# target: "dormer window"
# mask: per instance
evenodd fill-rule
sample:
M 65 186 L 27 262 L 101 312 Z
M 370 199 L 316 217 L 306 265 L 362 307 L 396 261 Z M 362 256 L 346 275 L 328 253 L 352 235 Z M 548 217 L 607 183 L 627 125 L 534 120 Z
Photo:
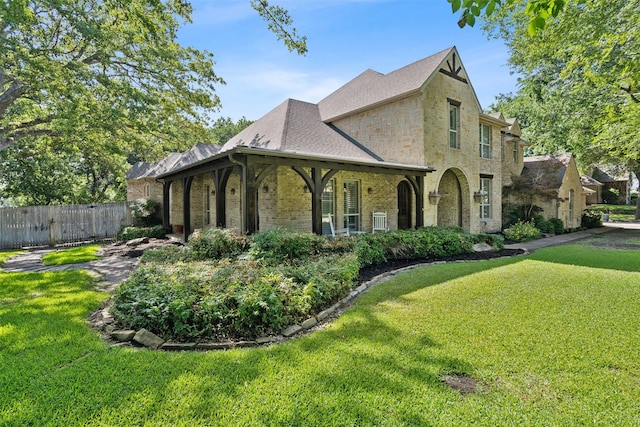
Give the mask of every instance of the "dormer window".
M 514 162 L 518 162 L 519 158 L 518 143 L 516 140 L 514 140 L 513 145 L 513 160 Z

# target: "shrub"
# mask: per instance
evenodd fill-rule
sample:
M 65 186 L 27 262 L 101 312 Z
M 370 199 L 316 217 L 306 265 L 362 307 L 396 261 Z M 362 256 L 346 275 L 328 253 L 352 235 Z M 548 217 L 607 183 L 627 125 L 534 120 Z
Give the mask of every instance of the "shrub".
M 189 238 L 188 245 L 191 251 L 191 255 L 195 260 L 232 258 L 247 250 L 249 246 L 249 237 L 241 235 L 230 229 L 223 229 L 211 228 L 206 230 L 195 230 Z
M 535 226 L 528 222 L 522 222 L 520 221 L 513 225 L 509 228 L 504 230 L 504 234 L 507 239 L 516 242 L 522 242 L 526 241 L 533 240 L 540 238 L 540 232 Z
M 310 232 L 304 232 L 281 228 L 279 228 L 258 233 L 254 235 L 251 243 L 250 254 L 253 259 L 259 260 L 269 264 L 278 264 L 284 262 L 291 262 L 297 259 L 303 259 L 321 252 L 325 238 Z
M 381 264 L 387 261 L 385 248 L 381 244 L 375 234 L 363 234 L 355 237 L 356 242 L 355 244 L 354 251 L 358 260 L 360 267 L 365 267 L 370 265 Z
M 472 244 L 481 243 L 485 243 L 491 246 L 497 250 L 502 250 L 504 247 L 504 238 L 502 235 L 496 234 L 481 233 L 481 234 L 472 235 Z
M 603 191 L 602 192 L 602 199 L 605 204 L 611 204 L 615 205 L 619 203 L 620 199 L 620 194 L 618 190 L 614 188 L 610 188 Z
M 554 230 L 554 234 L 558 235 L 563 234 L 565 230 L 564 227 L 563 221 L 559 218 L 552 218 L 548 221 L 553 225 Z
M 602 217 L 600 212 L 589 210 L 583 212 L 581 219 L 581 227 L 586 229 L 602 227 Z
M 551 234 L 555 234 L 555 229 L 554 224 L 547 220 L 541 220 L 543 221 L 538 221 L 534 222 L 535 227 L 542 233 Z
M 130 208 L 134 222 L 134 225 L 142 227 L 149 227 L 160 224 L 160 219 L 158 215 L 160 203 L 151 199 L 142 198 L 134 201 Z
M 358 276 L 358 263 L 356 257 L 352 254 L 317 258 L 299 265 L 286 264 L 276 267 L 265 266 L 254 261 L 240 260 L 232 262 L 227 259 L 216 261 L 201 261 L 188 263 L 166 264 L 153 263 L 143 264 L 115 292 L 112 312 L 121 326 L 134 329 L 146 328 L 164 338 L 179 341 L 202 339 L 216 340 L 233 338 L 237 339 L 279 333 L 283 327 L 305 319 L 348 294 Z
M 169 230 L 161 225 L 158 225 L 150 227 L 143 227 L 131 226 L 121 227 L 118 233 L 116 238 L 121 241 L 125 241 L 133 239 L 145 237 L 156 238 L 165 238 Z
M 191 252 L 188 247 L 179 245 L 174 245 L 172 246 L 167 246 L 159 248 L 146 249 L 140 259 L 141 263 L 154 263 L 152 262 L 170 264 L 180 262 L 186 262 L 192 259 Z

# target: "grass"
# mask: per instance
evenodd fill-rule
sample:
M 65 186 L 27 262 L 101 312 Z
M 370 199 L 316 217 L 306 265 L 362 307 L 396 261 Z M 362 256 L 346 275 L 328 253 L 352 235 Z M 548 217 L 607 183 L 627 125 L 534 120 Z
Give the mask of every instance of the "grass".
M 640 334 L 640 267 L 632 251 L 592 249 L 576 245 L 542 249 L 530 256 L 473 263 L 450 263 L 415 269 L 369 290 L 349 311 L 322 330 L 301 339 L 266 348 L 211 352 L 164 353 L 107 346 L 86 324 L 86 318 L 108 295 L 91 291 L 91 279 L 83 272 L 0 274 L 0 426 L 43 425 L 323 425 L 537 425 L 637 425 L 640 420 Z M 463 394 L 442 384 L 443 374 L 470 374 L 479 384 L 477 393 Z
M 62 265 L 80 263 L 98 260 L 97 250 L 101 247 L 98 245 L 85 245 L 87 246 L 82 246 L 51 252 L 43 256 L 42 261 L 43 265 Z
M 25 252 L 21 250 L 13 250 L 11 251 L 0 251 L 0 266 L 7 260 L 13 256 L 23 253 Z

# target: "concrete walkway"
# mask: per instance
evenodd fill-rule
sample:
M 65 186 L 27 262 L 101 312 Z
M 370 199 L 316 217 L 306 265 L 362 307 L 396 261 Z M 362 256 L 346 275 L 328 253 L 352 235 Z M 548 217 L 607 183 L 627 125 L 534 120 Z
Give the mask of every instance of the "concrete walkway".
M 523 249 L 529 252 L 532 252 L 541 248 L 569 243 L 584 238 L 609 232 L 618 229 L 640 229 L 640 223 L 605 223 L 603 227 L 591 229 L 544 238 L 532 241 L 505 245 L 505 248 L 510 249 Z
M 9 258 L 1 267 L 2 271 L 7 272 L 54 272 L 83 269 L 88 271 L 99 279 L 99 288 L 103 290 L 110 291 L 118 284 L 127 278 L 130 274 L 139 264 L 139 258 L 122 256 L 113 256 L 103 257 L 95 261 L 83 263 L 62 265 L 49 266 L 42 264 L 42 257 L 46 254 L 56 250 L 48 248 L 46 249 L 37 249 Z

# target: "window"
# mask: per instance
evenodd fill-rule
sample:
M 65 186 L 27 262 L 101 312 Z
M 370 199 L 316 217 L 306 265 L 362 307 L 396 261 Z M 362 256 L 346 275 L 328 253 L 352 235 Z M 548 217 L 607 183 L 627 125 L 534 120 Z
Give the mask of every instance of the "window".
M 481 124 L 479 126 L 479 134 L 480 138 L 479 143 L 479 151 L 480 157 L 485 158 L 491 158 L 491 128 L 489 125 Z
M 501 134 L 501 160 L 504 161 L 505 159 L 505 135 L 503 134 Z
M 325 187 L 322 194 L 322 215 L 325 216 L 329 214 L 335 215 L 334 198 L 334 181 L 330 180 Z
M 143 191 L 144 192 L 144 196 L 145 198 L 149 198 L 150 196 L 150 185 L 149 183 L 145 183 Z
M 204 221 L 205 225 L 210 225 L 211 223 L 211 192 L 210 187 L 209 185 L 205 185 L 205 189 L 204 198 L 205 198 L 204 203 L 205 210 L 204 215 Z
M 518 146 L 518 142 L 515 140 L 514 139 L 513 146 L 513 160 L 514 162 L 518 162 L 519 158 Z
M 449 102 L 449 142 L 450 148 L 454 148 L 459 149 L 459 105 Z
M 480 206 L 480 218 L 484 219 L 491 218 L 491 178 L 480 178 L 480 191 L 482 195 Z
M 351 231 L 359 231 L 360 227 L 359 218 L 360 220 L 359 203 L 359 181 L 344 181 L 344 228 L 347 228 Z
M 569 193 L 569 222 L 572 222 L 574 218 L 574 200 L 575 198 L 573 189 L 571 189 Z

